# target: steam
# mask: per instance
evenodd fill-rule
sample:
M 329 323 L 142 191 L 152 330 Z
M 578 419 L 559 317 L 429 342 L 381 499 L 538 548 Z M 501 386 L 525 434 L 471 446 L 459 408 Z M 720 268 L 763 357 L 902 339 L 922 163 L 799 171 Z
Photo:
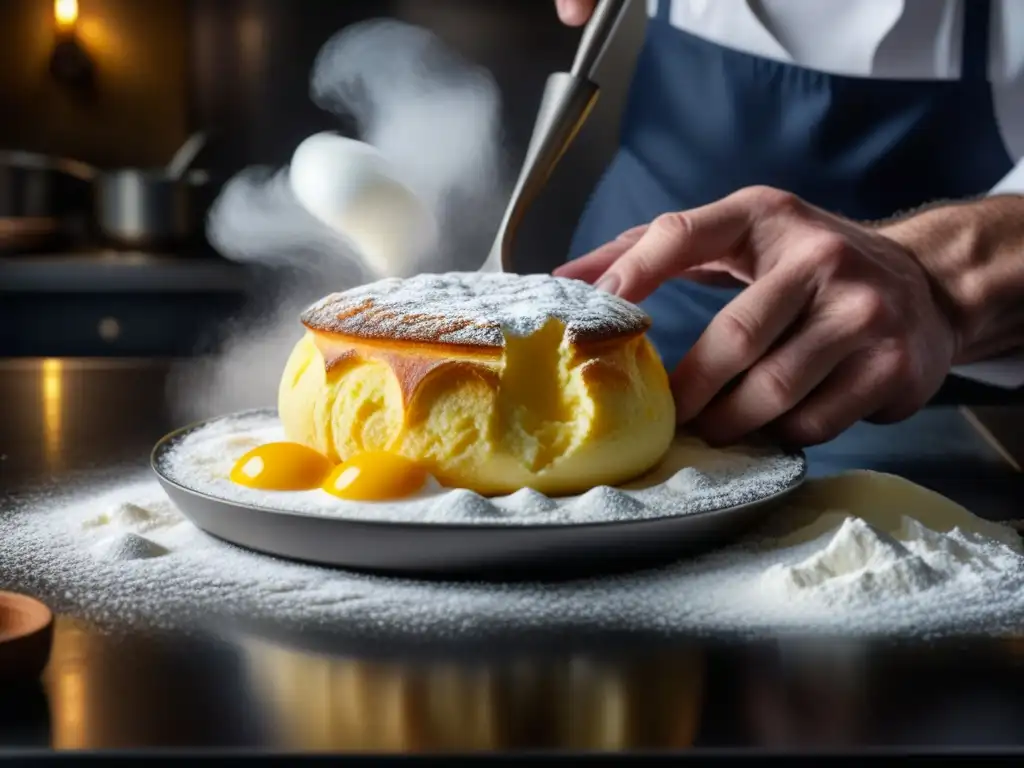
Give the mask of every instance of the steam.
M 350 26 L 330 39 L 321 49 L 311 75 L 310 94 L 315 104 L 339 118 L 355 119 L 359 139 L 375 146 L 403 175 L 403 182 L 422 199 L 435 219 L 438 235 L 436 247 L 420 257 L 420 271 L 474 270 L 483 263 L 506 198 L 506 174 L 500 139 L 500 94 L 491 74 L 460 57 L 429 31 L 391 20 L 376 20 Z M 210 242 L 222 255 L 240 262 L 255 262 L 273 269 L 275 284 L 274 308 L 255 318 L 240 319 L 226 329 L 226 341 L 218 358 L 189 362 L 172 373 L 171 396 L 175 419 L 191 420 L 249 408 L 274 406 L 280 374 L 291 348 L 303 332 L 298 320 L 300 311 L 318 298 L 380 277 L 343 236 L 319 221 L 299 204 L 289 186 L 287 168 L 249 167 L 228 182 L 208 215 L 207 232 Z
M 344 30 L 324 46 L 315 63 L 310 92 L 315 103 L 333 114 L 349 114 L 357 120 L 362 139 L 378 148 L 404 175 L 403 180 L 421 199 L 428 202 L 442 230 L 443 250 L 432 267 L 479 266 L 486 253 L 459 260 L 451 244 L 478 233 L 465 225 L 482 215 L 485 220 L 499 213 L 502 200 L 497 182 L 500 168 L 499 135 L 500 103 L 498 88 L 488 72 L 465 61 L 426 30 L 392 21 L 372 21 Z

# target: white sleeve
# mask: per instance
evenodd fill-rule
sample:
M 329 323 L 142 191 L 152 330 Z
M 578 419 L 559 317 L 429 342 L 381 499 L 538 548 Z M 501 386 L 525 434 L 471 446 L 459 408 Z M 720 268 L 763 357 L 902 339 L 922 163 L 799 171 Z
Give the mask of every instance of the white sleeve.
M 958 377 L 1006 389 L 1014 389 L 1024 386 L 1024 350 L 1020 352 L 1000 358 L 953 367 L 951 372 Z
M 1008 389 L 1013 389 L 1024 386 L 1024 349 L 1016 353 L 999 358 L 967 365 L 954 367 L 951 372 L 960 377 L 978 382 Z M 1024 161 L 1020 161 L 990 192 L 989 195 L 1002 194 L 1024 194 Z
M 1022 160 L 999 182 L 992 189 L 988 195 L 1007 194 L 1024 194 L 1024 160 Z

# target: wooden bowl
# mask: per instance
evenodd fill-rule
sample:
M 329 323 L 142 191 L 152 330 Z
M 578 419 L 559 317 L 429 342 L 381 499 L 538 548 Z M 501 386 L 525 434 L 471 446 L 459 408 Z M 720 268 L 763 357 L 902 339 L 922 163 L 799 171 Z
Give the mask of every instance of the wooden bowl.
M 38 678 L 47 664 L 52 646 L 53 614 L 44 604 L 28 596 L 7 592 L 0 592 L 0 681 L 25 680 Z

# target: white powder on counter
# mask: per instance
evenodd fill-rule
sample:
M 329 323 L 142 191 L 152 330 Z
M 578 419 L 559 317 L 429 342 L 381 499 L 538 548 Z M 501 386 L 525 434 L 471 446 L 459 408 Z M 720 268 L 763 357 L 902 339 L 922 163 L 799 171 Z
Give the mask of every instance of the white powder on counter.
M 802 479 L 806 466 L 804 457 L 767 447 L 740 447 L 722 450 L 711 449 L 695 438 L 678 435 L 661 463 L 640 480 L 618 488 L 598 487 L 576 497 L 549 498 L 528 488 L 503 497 L 485 498 L 467 489 L 448 490 L 433 481 L 412 497 L 393 501 L 359 502 L 342 500 L 321 489 L 297 492 L 269 492 L 240 486 L 228 478 L 233 465 L 245 454 L 259 445 L 286 439 L 276 414 L 271 411 L 252 411 L 212 420 L 177 439 L 157 463 L 162 474 L 179 485 L 224 500 L 272 510 L 364 520 L 421 523 L 508 525 L 556 525 L 649 519 L 698 513 L 764 500 L 791 488 Z
M 1015 531 L 976 518 L 950 502 L 913 509 L 913 518 L 892 507 L 899 494 L 883 490 L 873 507 L 858 508 L 856 514 L 811 509 L 822 496 L 844 503 L 843 483 L 897 484 L 896 491 L 912 489 L 919 505 L 924 492 L 900 480 L 858 473 L 809 482 L 789 508 L 773 513 L 771 538 L 756 537 L 712 554 L 644 573 L 556 584 L 505 584 L 429 583 L 370 576 L 288 562 L 241 550 L 205 535 L 180 516 L 151 476 L 142 474 L 123 486 L 62 501 L 38 496 L 0 514 L 0 587 L 35 593 L 59 610 L 106 624 L 172 626 L 202 615 L 274 623 L 286 628 L 318 627 L 378 635 L 448 638 L 536 629 L 626 629 L 674 633 L 731 630 L 759 633 L 791 630 L 861 635 L 1007 631 L 1024 619 L 1024 551 Z

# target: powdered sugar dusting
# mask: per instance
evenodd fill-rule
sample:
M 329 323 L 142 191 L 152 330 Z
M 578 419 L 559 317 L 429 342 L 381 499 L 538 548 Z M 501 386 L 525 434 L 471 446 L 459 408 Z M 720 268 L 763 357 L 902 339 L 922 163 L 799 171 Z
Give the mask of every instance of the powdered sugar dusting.
M 800 506 L 833 480 L 811 480 L 776 517 L 776 534 L 767 539 L 756 534 L 730 548 L 663 568 L 630 575 L 557 584 L 486 584 L 422 582 L 376 577 L 284 561 L 244 551 L 203 534 L 171 506 L 151 473 L 125 476 L 115 488 L 77 488 L 70 497 L 36 496 L 0 513 L 0 588 L 34 593 L 59 611 L 110 626 L 184 626 L 197 619 L 242 620 L 291 629 L 317 628 L 363 636 L 445 641 L 564 629 L 680 633 L 731 631 L 757 634 L 793 631 L 863 636 L 1012 631 L 1024 618 L 1024 553 L 1015 535 L 960 510 L 950 531 L 920 510 L 916 518 L 882 504 L 859 510 L 809 510 Z M 140 534 L 137 521 L 118 513 L 127 508 L 151 511 L 149 519 L 160 523 Z
M 285 439 L 280 423 L 271 411 L 252 411 L 211 421 L 179 438 L 158 460 L 158 468 L 165 477 L 182 486 L 218 498 L 270 510 L 324 515 L 356 520 L 450 524 L 562 525 L 649 519 L 706 512 L 764 500 L 794 487 L 803 477 L 806 462 L 801 455 L 787 454 L 773 448 L 746 447 L 715 451 L 694 438 L 678 435 L 663 462 L 645 477 L 621 488 L 600 487 L 575 497 L 551 498 L 527 488 L 510 495 L 489 499 L 465 489 L 446 489 L 432 481 L 417 496 L 397 501 L 367 503 L 342 500 L 322 490 L 299 492 L 266 492 L 237 485 L 228 478 L 232 466 L 244 454 L 257 445 Z
M 633 304 L 579 281 L 544 274 L 522 275 L 503 273 L 454 273 L 422 274 L 409 278 L 389 278 L 327 296 L 307 309 L 301 316 L 302 322 L 314 329 L 363 338 L 473 346 L 503 347 L 505 335 L 524 337 L 533 334 L 553 318 L 564 323 L 569 341 L 575 343 L 643 332 L 651 322 L 644 312 Z
M 148 559 L 168 554 L 169 550 L 152 540 L 140 535 L 129 532 L 113 536 L 100 542 L 92 551 L 99 557 L 110 560 L 129 560 Z

